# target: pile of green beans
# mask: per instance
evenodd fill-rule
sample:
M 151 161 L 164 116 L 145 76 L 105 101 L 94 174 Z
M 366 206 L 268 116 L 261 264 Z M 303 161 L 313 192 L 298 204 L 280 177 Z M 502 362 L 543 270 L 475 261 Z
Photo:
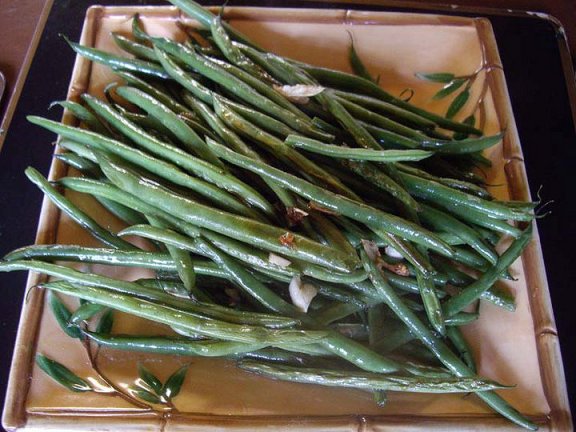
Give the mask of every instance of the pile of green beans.
M 263 50 L 191 0 L 170 0 L 200 23 L 202 29 L 182 43 L 148 34 L 135 16 L 132 35 L 112 35 L 125 57 L 68 42 L 79 55 L 111 67 L 119 78 L 106 89 L 106 101 L 85 93 L 80 101 L 57 102 L 79 120 L 75 127 L 31 115 L 28 120 L 59 135 L 62 152 L 55 157 L 80 173 L 50 182 L 31 167 L 25 173 L 56 206 L 103 244 L 97 248 L 78 245 L 41 245 L 24 247 L 3 257 L 0 271 L 32 270 L 56 278 L 42 287 L 96 305 L 73 315 L 67 332 L 108 349 L 188 356 L 217 356 L 236 360 L 242 369 L 277 379 L 369 390 L 381 402 L 384 392 L 474 392 L 493 409 L 522 427 L 534 430 L 535 426 L 491 390 L 507 387 L 479 376 L 460 328 L 477 320 L 479 303 L 489 301 L 503 308 L 502 314 L 514 309 L 514 298 L 497 284 L 500 278 L 511 278 L 508 270 L 530 240 L 535 204 L 494 200 L 475 169 L 483 150 L 501 142 L 502 134 L 486 137 L 473 127 L 433 114 L 388 94 L 368 78 L 300 63 Z M 177 330 L 178 336 L 132 335 L 90 330 L 87 324 L 93 314 L 106 308 L 159 322 Z M 61 262 L 81 262 L 155 270 L 156 279 L 127 281 L 71 269 Z M 107 211 L 127 225 L 121 232 L 110 232 L 63 194 L 64 189 L 93 196 Z M 285 92 L 297 84 L 317 90 L 303 102 Z M 501 255 L 494 248 L 504 235 L 514 239 Z M 297 299 L 306 286 L 316 295 L 303 306 Z M 148 240 L 146 249 L 135 246 L 134 236 Z M 354 51 L 355 70 L 360 61 Z

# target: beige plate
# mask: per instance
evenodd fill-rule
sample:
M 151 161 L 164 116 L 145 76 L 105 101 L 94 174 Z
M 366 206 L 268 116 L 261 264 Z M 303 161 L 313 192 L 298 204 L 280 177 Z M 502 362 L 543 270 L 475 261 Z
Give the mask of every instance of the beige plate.
M 43 312 L 43 292 L 33 289 L 23 310 L 3 422 L 8 429 L 47 430 L 144 430 L 148 431 L 207 430 L 328 430 L 332 431 L 501 430 L 516 429 L 482 405 L 475 397 L 391 394 L 385 408 L 378 408 L 367 393 L 271 381 L 241 372 L 227 361 L 194 358 L 181 394 L 174 400 L 181 413 L 172 417 L 143 413 L 118 399 L 100 394 L 72 394 L 46 377 L 33 363 L 34 352 L 41 352 L 67 365 L 81 377 L 93 374 L 78 342 L 65 337 L 46 308 Z M 226 13 L 232 24 L 272 51 L 318 65 L 347 70 L 348 31 L 353 35 L 358 52 L 373 73 L 381 75 L 382 85 L 394 95 L 409 87 L 416 91 L 412 102 L 438 112 L 444 112 L 448 102 L 431 102 L 431 96 L 440 85 L 417 80 L 413 72 L 449 71 L 461 75 L 470 74 L 480 66 L 483 57 L 493 72 L 480 75 L 471 100 L 478 99 L 484 78 L 490 84 L 486 97 L 486 133 L 494 133 L 506 126 L 505 142 L 487 154 L 495 164 L 489 175 L 489 183 L 502 185 L 492 191 L 501 198 L 530 199 L 524 165 L 493 33 L 488 21 L 444 16 L 326 10 L 227 8 Z M 537 233 L 525 253 L 512 269 L 519 281 L 509 284 L 517 299 L 517 312 L 508 313 L 483 303 L 481 320 L 465 329 L 482 374 L 517 387 L 503 392 L 506 399 L 524 413 L 531 416 L 545 430 L 569 430 L 570 421 L 561 362 Z M 82 35 L 83 44 L 114 50 L 109 31 L 130 32 L 130 17 L 137 9 L 92 7 L 88 11 Z M 106 350 L 101 354 L 102 366 L 122 387 L 135 381 L 135 362 L 141 360 L 163 379 L 187 359 L 129 354 Z M 38 243 L 95 243 L 45 201 L 40 220 Z M 75 101 L 84 90 L 100 96 L 104 85 L 114 79 L 106 68 L 77 58 L 68 97 Z M 181 18 L 175 8 L 139 8 L 147 30 L 155 34 L 182 37 L 175 22 Z M 162 329 L 142 320 L 118 319 L 114 331 L 150 333 Z M 115 230 L 121 226 L 93 202 L 76 194 L 72 197 L 83 206 L 92 208 L 98 219 Z M 50 175 L 53 180 L 66 174 L 65 168 L 55 161 Z M 122 269 L 115 274 L 130 279 L 143 276 L 139 271 Z M 29 276 L 29 287 L 40 281 L 36 275 Z M 92 270 L 111 273 L 109 269 L 95 265 Z M 64 121 L 71 123 L 73 118 L 65 114 Z

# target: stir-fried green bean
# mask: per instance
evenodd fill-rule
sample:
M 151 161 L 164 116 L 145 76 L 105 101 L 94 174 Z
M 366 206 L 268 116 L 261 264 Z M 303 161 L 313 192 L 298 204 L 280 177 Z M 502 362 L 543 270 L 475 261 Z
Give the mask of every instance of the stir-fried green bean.
M 499 279 L 514 279 L 508 270 L 530 240 L 531 226 L 537 204 L 495 199 L 474 167 L 492 165 L 480 152 L 499 143 L 504 135 L 483 136 L 468 119 L 463 124 L 427 111 L 384 91 L 366 70 L 352 44 L 348 58 L 359 76 L 300 63 L 263 50 L 192 0 L 170 0 L 204 27 L 192 30 L 179 23 L 186 40 L 181 42 L 147 34 L 136 14 L 132 22 L 132 39 L 113 32 L 111 39 L 133 59 L 68 42 L 78 54 L 111 68 L 125 83 L 111 82 L 103 91 L 108 103 L 88 94 L 80 95 L 87 106 L 72 101 L 56 102 L 77 117 L 79 128 L 32 116 L 29 121 L 61 135 L 59 160 L 81 172 L 83 177 L 65 177 L 52 184 L 31 168 L 25 173 L 60 208 L 105 245 L 101 248 L 78 245 L 33 245 L 10 252 L 0 262 L 0 272 L 26 270 L 42 273 L 57 280 L 40 284 L 50 292 L 48 301 L 63 332 L 91 347 L 170 355 L 220 357 L 236 360 L 247 371 L 282 380 L 372 391 L 378 404 L 385 400 L 385 390 L 439 393 L 474 392 L 494 410 L 529 430 L 536 427 L 491 390 L 507 387 L 476 375 L 473 354 L 460 329 L 478 319 L 481 308 L 465 312 L 472 303 L 489 301 L 512 312 L 515 298 L 495 282 Z M 91 196 L 129 226 L 117 234 L 108 232 L 74 204 L 75 193 L 65 196 L 55 186 Z M 111 316 L 119 311 L 169 326 L 178 336 L 112 334 Z M 140 268 L 156 275 L 132 281 L 77 270 L 55 262 L 70 262 Z M 53 292 L 81 298 L 80 306 L 71 311 Z M 508 248 L 495 247 L 504 233 L 515 238 Z

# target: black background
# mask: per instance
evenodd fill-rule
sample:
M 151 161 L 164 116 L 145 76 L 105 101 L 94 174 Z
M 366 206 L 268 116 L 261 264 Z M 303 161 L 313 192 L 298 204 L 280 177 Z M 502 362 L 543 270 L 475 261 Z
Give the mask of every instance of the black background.
M 532 195 L 543 185 L 542 195 L 545 200 L 553 200 L 552 213 L 538 222 L 547 273 L 562 350 L 570 400 L 573 413 L 576 388 L 576 344 L 570 332 L 576 330 L 576 314 L 572 291 L 576 289 L 572 272 L 575 268 L 576 213 L 574 207 L 576 180 L 576 137 L 557 40 L 562 37 L 551 23 L 541 19 L 486 14 L 493 26 L 501 56 L 524 154 Z M 60 120 L 60 110 L 46 111 L 50 102 L 65 98 L 75 55 L 57 34 L 66 34 L 73 40 L 78 40 L 88 2 L 73 0 L 55 0 L 0 156 L 0 256 L 18 247 L 34 242 L 42 195 L 24 176 L 26 166 L 33 166 L 46 175 L 51 161 L 53 135 L 26 122 L 25 116 L 32 113 Z M 0 392 L 3 403 L 25 284 L 26 274 L 20 273 L 0 274 L 0 340 L 3 344 L 0 359 Z M 268 1 L 262 2 L 230 1 L 231 5 L 331 7 L 361 8 L 375 10 L 414 11 L 400 8 L 387 8 L 361 5 Z M 104 0 L 97 3 L 105 5 L 154 5 L 167 3 L 159 1 Z

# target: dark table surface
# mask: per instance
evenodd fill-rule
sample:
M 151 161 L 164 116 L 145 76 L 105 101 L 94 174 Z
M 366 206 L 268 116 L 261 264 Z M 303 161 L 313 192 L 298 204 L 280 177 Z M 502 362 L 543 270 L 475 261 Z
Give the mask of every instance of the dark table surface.
M 576 388 L 576 344 L 571 331 L 576 330 L 576 316 L 573 303 L 575 284 L 571 273 L 575 257 L 573 241 L 576 237 L 576 215 L 573 190 L 576 185 L 576 133 L 568 94 L 574 91 L 574 82 L 566 79 L 559 48 L 565 43 L 564 35 L 550 21 L 534 18 L 487 14 L 494 28 L 503 63 L 514 112 L 523 148 L 532 195 L 542 186 L 542 195 L 545 200 L 554 200 L 551 214 L 539 220 L 538 224 L 558 331 L 560 338 L 569 393 L 573 413 Z M 50 102 L 65 97 L 74 57 L 57 35 L 63 33 L 74 39 L 78 39 L 87 3 L 68 0 L 58 0 L 52 9 L 0 155 L 0 256 L 17 247 L 34 242 L 41 200 L 41 193 L 25 179 L 24 170 L 30 164 L 46 174 L 50 165 L 52 148 L 31 144 L 52 141 L 53 135 L 37 128 L 32 128 L 25 122 L 25 115 L 32 113 L 51 116 L 58 120 L 59 112 L 45 112 Z M 0 304 L 0 336 L 4 346 L 3 353 L 0 357 L 0 394 L 4 395 L 26 278 L 24 273 L 0 274 L 3 298 Z M 160 2 L 140 0 L 104 0 L 99 4 L 160 4 Z M 299 6 L 303 2 L 282 2 L 283 6 Z M 356 8 L 378 9 L 378 7 L 355 4 Z M 380 7 L 385 10 L 407 10 L 400 7 Z M 258 4 L 274 5 L 280 2 L 266 1 Z M 327 7 L 326 2 L 313 5 Z M 230 4 L 249 4 L 237 1 Z

